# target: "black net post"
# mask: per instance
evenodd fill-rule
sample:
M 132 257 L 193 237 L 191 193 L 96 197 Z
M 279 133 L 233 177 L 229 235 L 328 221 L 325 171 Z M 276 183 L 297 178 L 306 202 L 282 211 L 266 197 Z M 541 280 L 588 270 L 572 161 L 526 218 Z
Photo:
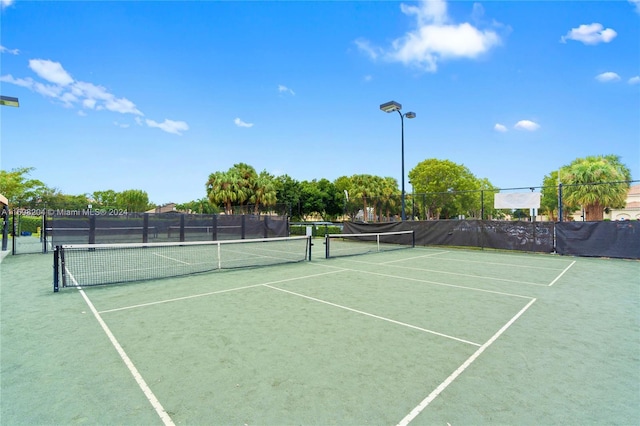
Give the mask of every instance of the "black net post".
M 54 250 L 54 254 L 53 275 L 53 291 L 58 293 L 59 289 L 59 248 L 57 245 Z
M 217 223 L 218 219 L 218 215 L 216 215 L 214 214 L 212 218 L 212 241 L 217 241 L 217 228 L 218 224 Z
M 95 244 L 96 230 L 96 217 L 97 216 L 93 215 L 89 217 L 89 244 Z
M 185 216 L 186 215 L 182 214 L 180 216 L 180 223 L 179 240 L 180 242 L 184 242 L 185 240 Z
M 144 213 L 143 218 L 143 243 L 147 243 L 148 242 L 149 226 L 149 215 L 148 213 Z
M 563 222 L 562 200 L 562 183 L 559 183 L 558 188 L 558 220 L 559 222 Z
M 16 255 L 16 242 L 17 220 L 16 209 L 14 209 L 12 213 L 12 228 L 11 233 L 13 237 L 12 240 L 12 255 Z
M 330 253 L 330 248 L 329 250 L 330 240 L 328 233 L 326 236 L 325 234 L 325 258 L 327 258 L 328 260 Z
M 2 251 L 7 251 L 8 241 L 9 216 L 9 210 L 7 205 L 2 206 L 2 228 L 3 226 L 2 235 Z
M 246 215 L 243 214 L 241 217 L 241 239 L 245 239 L 246 233 Z
M 263 215 L 264 220 L 263 221 L 263 236 L 264 238 L 268 238 L 269 222 L 268 223 L 269 217 L 265 215 L 264 217 Z
M 42 220 L 41 223 L 40 236 L 40 240 L 42 244 L 42 253 L 46 254 L 48 250 L 47 244 L 46 233 L 47 213 L 47 209 L 45 208 L 43 212 Z

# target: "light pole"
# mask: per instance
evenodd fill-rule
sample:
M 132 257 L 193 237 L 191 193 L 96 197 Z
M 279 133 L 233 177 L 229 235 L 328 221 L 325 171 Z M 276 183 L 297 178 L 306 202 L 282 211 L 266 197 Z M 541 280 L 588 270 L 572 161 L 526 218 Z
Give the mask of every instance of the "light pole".
M 411 119 L 415 118 L 416 114 L 413 112 L 408 112 L 403 114 L 401 111 L 402 105 L 394 101 L 391 101 L 380 105 L 380 110 L 389 113 L 396 111 L 399 113 L 401 120 L 401 156 L 402 160 L 401 191 L 401 217 L 402 221 L 406 221 L 405 208 L 405 187 L 404 180 L 405 182 L 404 163 L 404 117 Z
M 9 214 L 8 202 L 5 197 L 0 195 L 0 198 L 2 198 L 2 204 L 1 208 L 2 212 L 2 237 L 1 250 L 6 252 L 8 243 L 8 236 Z M 3 106 L 19 107 L 19 102 L 18 98 L 5 96 L 0 95 L 0 105 Z M 15 237 L 14 239 L 14 245 L 15 243 Z

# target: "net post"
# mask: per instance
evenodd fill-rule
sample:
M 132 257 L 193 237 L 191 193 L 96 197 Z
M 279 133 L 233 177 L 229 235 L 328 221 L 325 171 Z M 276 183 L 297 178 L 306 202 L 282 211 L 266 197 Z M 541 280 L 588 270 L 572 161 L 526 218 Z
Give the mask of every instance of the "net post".
M 42 244 L 42 253 L 46 254 L 47 253 L 46 232 L 46 209 L 45 207 L 43 214 L 41 222 L 40 235 L 40 241 Z
M 185 216 L 186 215 L 182 214 L 180 216 L 180 221 L 179 240 L 180 242 L 184 242 L 185 240 Z
M 264 238 L 268 238 L 269 222 L 269 218 L 267 215 L 263 215 L 263 236 Z
M 245 239 L 246 235 L 246 215 L 243 214 L 241 217 L 241 239 Z
M 308 254 L 308 261 L 311 261 L 312 251 L 312 236 L 308 236 L 307 238 Z
M 218 224 L 217 223 L 218 219 L 218 215 L 216 214 L 214 214 L 212 218 L 212 241 L 216 241 L 218 239 L 217 236 L 217 228 Z
M 16 232 L 17 228 L 16 219 L 17 219 L 16 214 L 16 209 L 14 208 L 12 212 L 12 218 L 13 216 L 12 225 L 12 229 L 11 233 L 12 237 L 12 255 L 16 255 Z
M 149 226 L 149 213 L 144 213 L 143 216 L 143 233 L 142 237 L 143 243 L 147 243 L 148 242 Z
M 58 293 L 59 289 L 59 248 L 57 245 L 54 249 L 54 256 L 53 275 L 54 273 L 53 280 L 53 291 Z
M 96 228 L 96 217 L 95 215 L 91 215 L 90 217 L 89 215 L 89 244 L 95 244 Z
M 412 243 L 411 247 L 414 248 L 415 248 L 415 230 L 412 230 Z
M 330 243 L 330 238 L 329 234 L 326 234 L 325 237 L 325 258 L 328 259 L 330 255 L 329 245 Z

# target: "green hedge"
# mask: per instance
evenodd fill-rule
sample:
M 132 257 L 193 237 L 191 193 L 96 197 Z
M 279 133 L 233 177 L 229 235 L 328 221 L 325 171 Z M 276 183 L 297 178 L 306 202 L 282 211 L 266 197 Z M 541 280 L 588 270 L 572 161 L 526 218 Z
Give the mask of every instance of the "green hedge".
M 38 232 L 38 228 L 42 226 L 42 217 L 34 216 L 21 216 L 19 221 L 20 225 L 20 229 L 16 229 L 16 232 L 29 232 L 35 234 Z M 13 228 L 12 227 L 13 218 L 11 217 L 9 221 L 9 232 L 11 233 Z
M 341 229 L 337 226 L 321 225 L 290 225 L 290 235 L 293 236 L 302 235 L 306 235 L 306 230 L 307 226 L 312 226 L 312 237 L 324 237 L 326 233 L 333 234 L 337 234 L 341 233 Z

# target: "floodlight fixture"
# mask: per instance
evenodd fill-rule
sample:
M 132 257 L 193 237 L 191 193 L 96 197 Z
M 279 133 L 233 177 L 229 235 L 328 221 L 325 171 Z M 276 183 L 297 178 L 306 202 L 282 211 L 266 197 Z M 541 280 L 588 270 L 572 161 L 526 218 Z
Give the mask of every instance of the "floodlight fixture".
M 6 96 L 1 96 L 0 94 L 0 105 L 4 106 L 19 107 L 19 102 L 18 98 Z
M 412 119 L 416 117 L 416 116 L 415 112 L 408 112 L 404 114 L 406 118 Z
M 402 107 L 401 104 L 398 103 L 394 101 L 390 101 L 380 105 L 380 109 L 385 112 L 390 113 L 396 111 L 400 111 Z

